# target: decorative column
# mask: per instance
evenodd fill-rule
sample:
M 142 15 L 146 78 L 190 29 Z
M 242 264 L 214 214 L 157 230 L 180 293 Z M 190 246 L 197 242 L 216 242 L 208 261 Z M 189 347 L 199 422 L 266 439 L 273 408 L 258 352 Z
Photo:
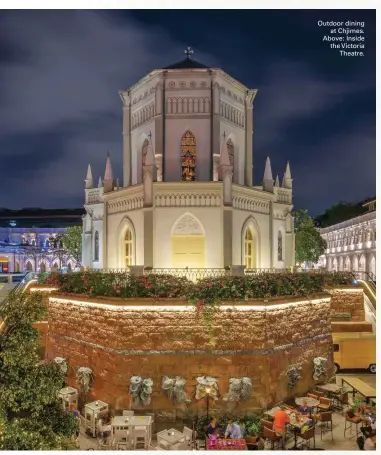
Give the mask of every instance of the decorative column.
M 223 182 L 223 202 L 224 206 L 223 211 L 223 238 L 224 266 L 231 266 L 232 264 L 233 227 L 232 194 L 233 165 L 230 164 L 226 143 L 224 141 L 221 151 L 220 165 L 218 169 L 222 176 Z
M 253 187 L 253 154 L 252 147 L 253 125 L 253 103 L 257 90 L 248 90 L 245 101 L 245 113 L 246 123 L 245 146 L 246 151 L 245 160 L 245 178 L 244 185 L 248 187 Z
M 131 185 L 131 125 L 130 121 L 131 117 L 131 100 L 128 92 L 118 92 L 121 98 L 123 103 L 123 155 L 123 186 L 126 187 Z
M 151 141 L 150 142 L 147 149 L 146 163 L 143 167 L 143 182 L 144 204 L 144 267 L 153 267 L 153 208 L 152 210 L 153 202 L 153 185 L 155 168 L 154 159 L 154 154 Z
M 155 159 L 157 170 L 157 181 L 163 181 L 163 162 L 164 140 L 164 79 L 162 75 L 159 81 L 156 86 L 155 99 L 155 116 L 154 120 L 155 124 L 155 133 L 154 137 L 155 143 Z

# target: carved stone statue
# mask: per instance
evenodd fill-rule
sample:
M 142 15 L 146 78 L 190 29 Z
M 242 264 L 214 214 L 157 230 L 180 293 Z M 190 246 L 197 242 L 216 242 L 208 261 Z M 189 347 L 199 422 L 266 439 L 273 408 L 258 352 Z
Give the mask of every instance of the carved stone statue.
M 186 380 L 182 377 L 178 376 L 171 378 L 164 375 L 162 384 L 162 388 L 166 396 L 175 404 L 181 404 L 188 403 L 191 401 L 187 396 L 185 390 L 185 386 Z

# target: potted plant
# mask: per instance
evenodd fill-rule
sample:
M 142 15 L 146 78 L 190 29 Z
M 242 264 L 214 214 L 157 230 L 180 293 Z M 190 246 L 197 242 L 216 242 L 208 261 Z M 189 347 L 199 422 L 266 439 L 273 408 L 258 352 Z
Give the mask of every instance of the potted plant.
M 258 416 L 254 415 L 249 415 L 251 416 L 246 416 L 243 420 L 244 433 L 245 439 L 247 444 L 256 444 L 258 441 L 260 436 L 261 430 L 261 424 L 260 419 Z

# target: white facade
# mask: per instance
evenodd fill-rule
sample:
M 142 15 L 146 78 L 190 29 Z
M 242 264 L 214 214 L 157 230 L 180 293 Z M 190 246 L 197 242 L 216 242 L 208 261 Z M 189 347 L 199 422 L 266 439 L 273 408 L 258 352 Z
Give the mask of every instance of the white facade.
M 369 211 L 365 214 L 320 230 L 320 234 L 327 241 L 327 248 L 324 255 L 320 259 L 320 264 L 324 267 L 331 271 L 340 271 L 367 272 L 376 275 L 376 215 L 375 200 L 365 205 L 369 206 Z
M 95 268 L 123 268 L 133 265 L 161 268 L 220 268 L 233 265 L 245 265 L 249 268 L 285 268 L 294 264 L 294 242 L 292 208 L 292 179 L 288 164 L 280 187 L 278 177 L 274 183 L 269 158 L 266 164 L 263 185 L 253 187 L 252 179 L 253 165 L 252 160 L 253 108 L 252 104 L 257 91 L 248 89 L 219 69 L 207 68 L 189 59 L 166 69 L 153 71 L 129 90 L 120 92 L 123 105 L 123 187 L 113 180 L 110 157 L 107 159 L 105 179 L 94 189 L 90 167 L 86 179 L 86 213 L 83 225 L 83 265 Z

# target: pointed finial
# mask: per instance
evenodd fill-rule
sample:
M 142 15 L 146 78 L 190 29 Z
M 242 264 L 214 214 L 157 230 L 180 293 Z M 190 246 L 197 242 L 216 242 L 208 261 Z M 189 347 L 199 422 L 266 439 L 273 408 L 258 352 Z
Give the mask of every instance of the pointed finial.
M 293 180 L 291 176 L 290 165 L 289 161 L 287 161 L 286 168 L 283 179 L 282 186 L 283 187 L 285 188 L 292 189 L 292 180 Z
M 270 158 L 268 156 L 266 160 L 264 175 L 263 180 L 263 188 L 264 190 L 269 192 L 273 192 L 273 186 L 274 182 L 272 174 Z
M 107 181 L 111 181 L 113 180 L 111 162 L 110 157 L 110 153 L 108 150 L 107 156 L 105 172 L 104 176 L 104 180 Z
M 100 175 L 98 182 L 98 188 L 104 187 L 103 186 L 102 178 Z
M 194 50 L 189 46 L 184 50 L 184 54 L 185 54 L 187 59 L 190 59 L 191 55 L 194 54 Z
M 93 178 L 91 169 L 91 165 L 89 163 L 88 167 L 85 182 L 85 188 L 87 189 L 91 189 L 93 186 Z
M 276 175 L 275 184 L 274 185 L 275 187 L 279 187 L 280 186 L 279 181 L 279 177 L 280 176 Z

